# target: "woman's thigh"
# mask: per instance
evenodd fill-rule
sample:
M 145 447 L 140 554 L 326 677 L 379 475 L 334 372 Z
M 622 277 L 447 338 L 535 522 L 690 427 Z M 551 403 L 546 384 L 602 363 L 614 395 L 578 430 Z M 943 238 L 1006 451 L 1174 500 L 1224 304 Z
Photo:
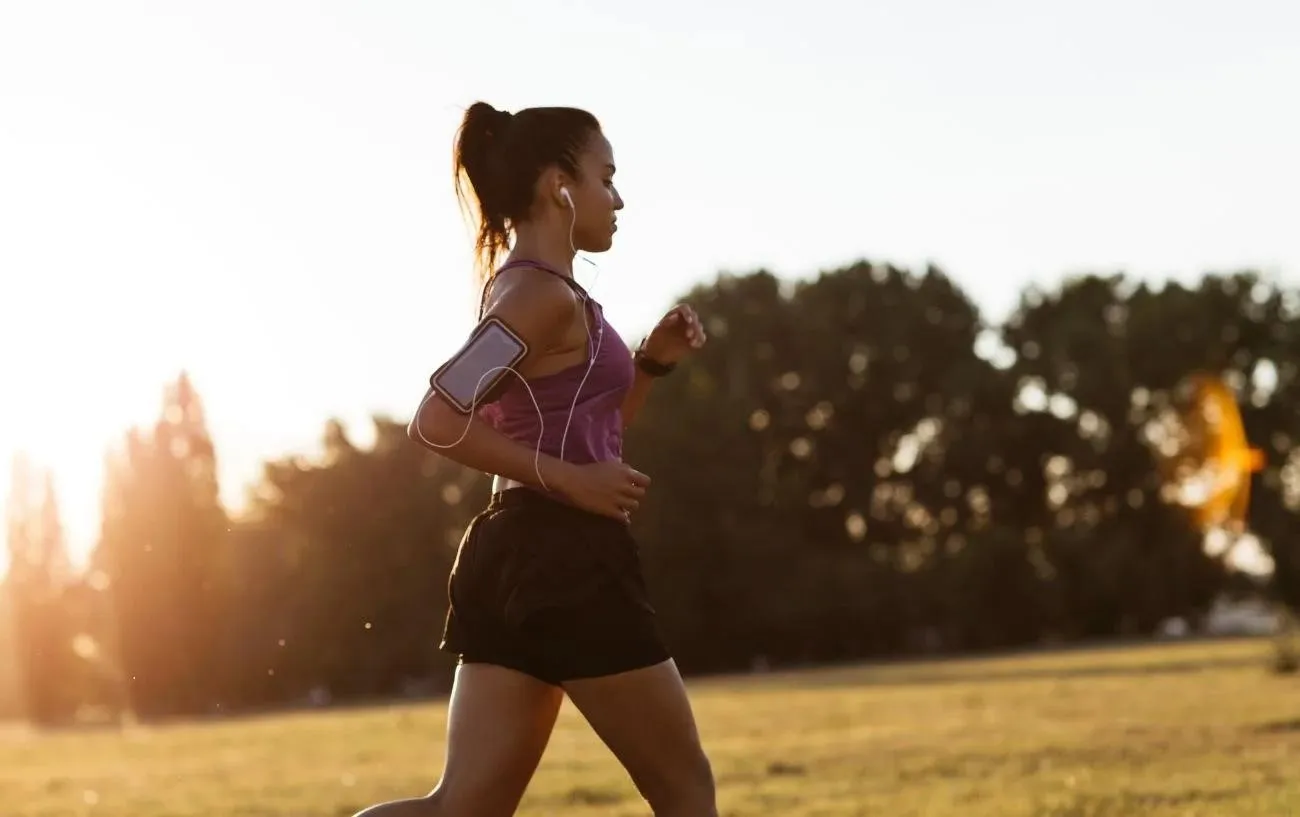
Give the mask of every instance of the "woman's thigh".
M 441 814 L 512 815 L 538 766 L 550 737 L 564 695 L 561 689 L 514 670 L 489 664 L 465 664 L 458 667 L 448 712 L 446 758 L 442 778 L 432 796 L 439 803 Z
M 564 690 L 601 739 L 617 757 L 657 815 L 688 815 L 706 817 L 716 815 L 713 774 L 702 746 L 694 714 L 675 662 L 670 659 L 652 666 L 606 676 L 565 681 Z

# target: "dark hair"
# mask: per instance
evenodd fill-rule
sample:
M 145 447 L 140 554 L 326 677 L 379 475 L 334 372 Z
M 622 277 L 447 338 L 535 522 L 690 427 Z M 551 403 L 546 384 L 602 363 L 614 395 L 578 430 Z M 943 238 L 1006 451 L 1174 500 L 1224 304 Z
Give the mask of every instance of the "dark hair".
M 579 173 L 576 160 L 593 133 L 601 130 L 597 119 L 585 110 L 566 107 L 540 107 L 524 109 L 514 114 L 496 109 L 481 100 L 468 107 L 458 132 L 453 154 L 455 189 L 462 206 L 468 203 L 464 184 L 467 179 L 475 197 L 478 225 L 475 252 L 479 275 L 486 280 L 500 253 L 507 250 L 510 229 L 526 217 L 532 204 L 537 180 L 544 170 L 553 165 L 576 177 Z

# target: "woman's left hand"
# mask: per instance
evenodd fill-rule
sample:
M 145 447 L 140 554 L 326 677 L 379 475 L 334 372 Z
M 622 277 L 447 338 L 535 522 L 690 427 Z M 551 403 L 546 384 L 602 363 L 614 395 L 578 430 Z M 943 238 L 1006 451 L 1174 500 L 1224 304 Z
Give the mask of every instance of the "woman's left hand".
M 657 362 L 667 365 L 675 364 L 684 358 L 691 352 L 702 347 L 707 337 L 696 313 L 689 305 L 679 304 L 668 311 L 646 338 L 642 346 L 642 353 L 647 357 Z

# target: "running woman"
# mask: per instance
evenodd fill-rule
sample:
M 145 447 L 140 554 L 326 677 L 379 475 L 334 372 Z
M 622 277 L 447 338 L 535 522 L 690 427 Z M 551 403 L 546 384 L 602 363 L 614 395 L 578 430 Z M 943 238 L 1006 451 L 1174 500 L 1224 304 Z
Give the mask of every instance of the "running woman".
M 459 657 L 449 705 L 446 757 L 440 780 L 427 796 L 375 805 L 356 817 L 502 817 L 513 814 L 541 758 L 566 694 L 617 758 L 657 817 L 717 817 L 714 780 L 679 671 L 658 630 L 629 525 L 651 480 L 622 461 L 623 433 L 642 407 L 652 383 L 705 342 L 705 331 L 689 305 L 671 308 L 633 353 L 571 273 L 576 252 L 599 253 L 610 249 L 623 202 L 615 188 L 613 151 L 595 116 L 577 108 L 529 108 L 510 114 L 479 101 L 465 112 L 454 151 L 457 194 L 468 204 L 467 181 L 478 220 L 476 256 L 483 287 L 477 326 L 460 350 L 438 367 L 408 429 L 413 440 L 465 466 L 494 476 L 492 497 L 465 530 L 449 580 L 449 608 L 441 648 Z

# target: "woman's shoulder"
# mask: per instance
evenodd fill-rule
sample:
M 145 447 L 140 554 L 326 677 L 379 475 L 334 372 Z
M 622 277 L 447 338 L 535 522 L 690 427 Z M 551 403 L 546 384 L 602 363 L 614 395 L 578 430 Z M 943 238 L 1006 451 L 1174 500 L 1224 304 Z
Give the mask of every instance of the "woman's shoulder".
M 483 317 L 495 316 L 509 324 L 522 324 L 541 329 L 552 327 L 563 328 L 572 320 L 578 308 L 578 299 L 564 279 L 539 267 L 518 264 L 497 272 L 489 283 L 485 294 Z

